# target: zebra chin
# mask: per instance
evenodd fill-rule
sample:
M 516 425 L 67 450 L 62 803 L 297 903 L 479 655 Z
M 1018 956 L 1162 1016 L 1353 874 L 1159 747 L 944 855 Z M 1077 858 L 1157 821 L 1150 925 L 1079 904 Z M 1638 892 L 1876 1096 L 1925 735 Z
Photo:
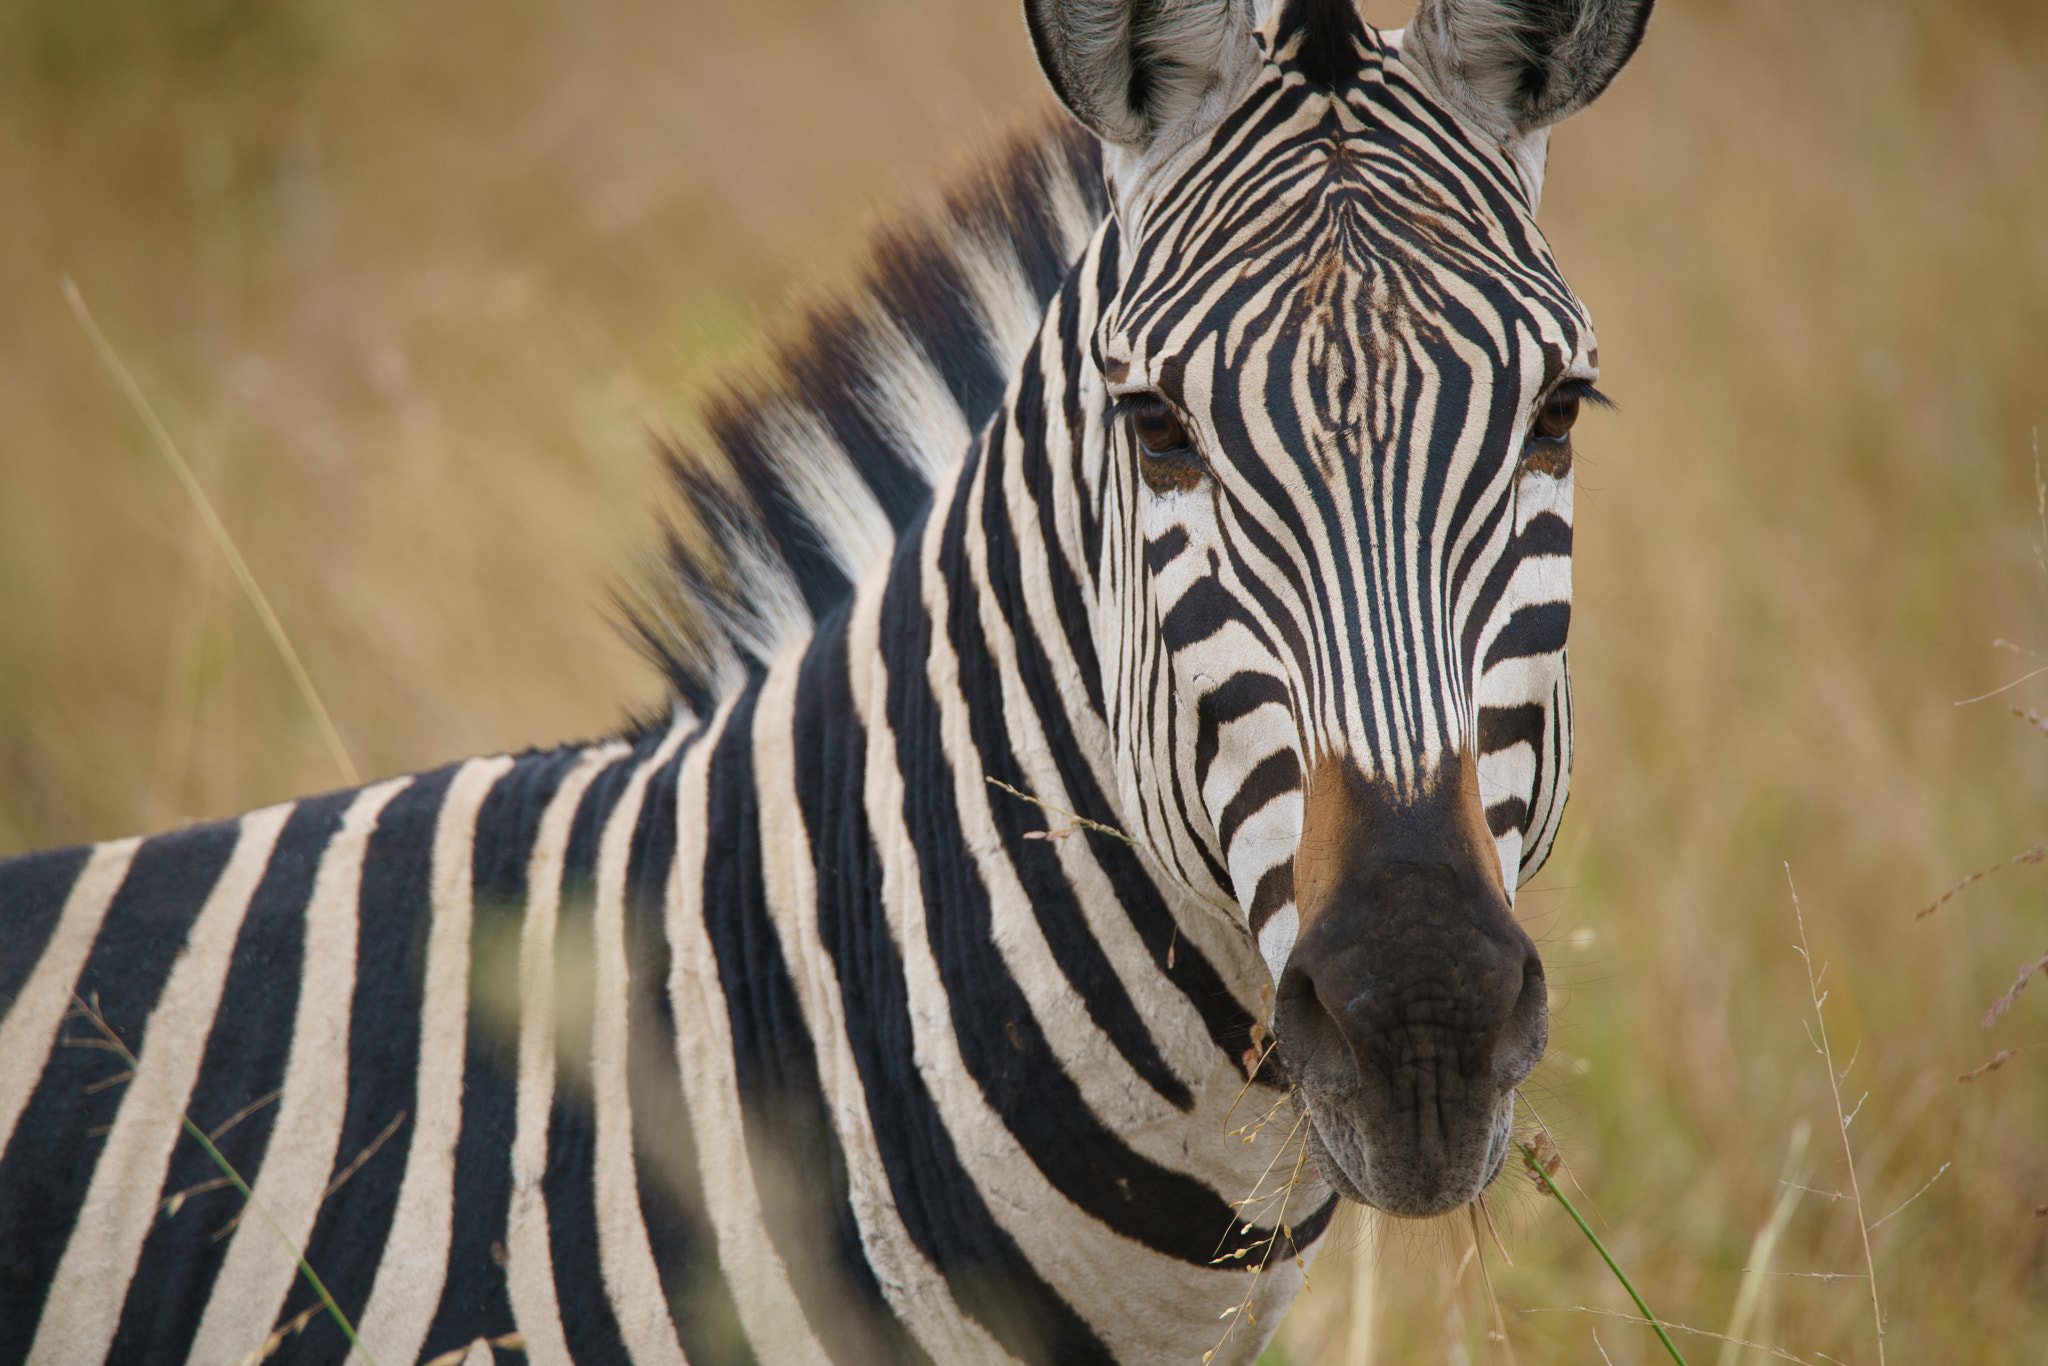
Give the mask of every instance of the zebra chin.
M 1295 879 L 1301 930 L 1281 977 L 1274 1020 L 1281 1059 L 1299 1089 L 1310 1119 L 1310 1148 L 1325 1179 L 1340 1195 L 1400 1217 L 1431 1217 L 1468 1204 L 1498 1175 L 1510 1150 L 1515 1091 L 1539 1062 L 1548 1038 L 1547 993 L 1541 960 L 1511 911 L 1468 765 L 1452 755 L 1423 790 L 1397 795 L 1346 764 L 1325 762 L 1309 775 Z
M 1483 1131 L 1484 1142 L 1440 1149 L 1431 1161 L 1418 1162 L 1401 1151 L 1401 1142 L 1385 1142 L 1386 1130 L 1370 1116 L 1349 1112 L 1343 1101 L 1320 1101 L 1304 1092 L 1310 1118 L 1308 1146 L 1319 1175 L 1339 1196 L 1399 1217 L 1423 1219 L 1443 1214 L 1472 1203 L 1499 1174 L 1511 1147 L 1514 1097 L 1511 1090 L 1496 1107 L 1492 1123 Z

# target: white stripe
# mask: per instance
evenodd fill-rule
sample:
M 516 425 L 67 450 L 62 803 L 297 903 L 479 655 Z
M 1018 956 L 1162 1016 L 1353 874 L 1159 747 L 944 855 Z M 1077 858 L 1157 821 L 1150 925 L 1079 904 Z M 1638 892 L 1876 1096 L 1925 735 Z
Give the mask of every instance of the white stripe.
M 1290 900 L 1273 913 L 1258 935 L 1258 945 L 1274 983 L 1278 985 L 1298 936 L 1299 916 L 1296 904 Z
M 455 1155 L 462 1122 L 462 1090 L 466 1060 L 473 893 L 473 861 L 476 820 L 494 784 L 515 765 L 509 756 L 469 760 L 452 779 L 437 818 L 432 858 L 431 913 L 422 1001 L 416 1099 L 406 1166 L 391 1227 L 370 1297 L 357 1325 L 359 1339 L 371 1359 L 381 1363 L 418 1360 L 445 1285 L 452 1226 Z M 361 1351 L 350 1356 L 352 1366 L 368 1366 Z
M 0 1026 L 0 1135 L 11 1134 L 39 1080 L 109 906 L 142 840 L 131 838 L 95 845 L 71 889 L 57 926 L 38 964 Z
M 556 1095 L 557 1055 L 554 946 L 567 845 L 580 801 L 591 781 L 628 747 L 615 743 L 588 749 L 561 782 L 539 824 L 528 870 L 526 917 L 521 937 L 518 1084 L 507 1230 L 506 1283 L 516 1325 L 526 1340 L 527 1361 L 547 1366 L 570 1363 L 556 1295 L 548 1217 L 541 1183 L 547 1167 L 549 1122 Z
M 869 416 L 894 438 L 895 448 L 908 454 L 926 479 L 934 485 L 949 484 L 952 473 L 959 468 L 974 435 L 945 381 L 921 346 L 911 338 L 887 310 L 872 300 L 859 318 L 862 325 L 862 361 L 873 379 L 872 395 L 859 395 Z
M 158 1210 L 158 1200 L 215 1020 L 239 931 L 292 806 L 285 804 L 243 816 L 234 850 L 196 919 L 137 1046 L 139 1066 L 129 1082 L 44 1306 L 40 1330 L 29 1355 L 30 1366 L 100 1361 L 113 1342 L 129 1283 Z
M 708 777 L 715 746 L 730 716 L 734 698 L 727 701 L 682 767 L 678 795 L 678 850 L 669 888 L 666 922 L 673 953 L 669 989 L 676 1022 L 676 1052 L 696 1146 L 706 1208 L 716 1232 L 721 1266 L 732 1288 L 740 1321 L 759 1359 L 780 1365 L 800 1363 L 824 1366 L 828 1358 L 809 1327 L 784 1265 L 767 1234 L 753 1168 L 743 1139 L 729 1017 L 713 948 L 704 924 Z
M 686 1366 L 640 1206 L 634 1150 L 628 1064 L 628 1006 L 632 990 L 625 940 L 625 907 L 634 836 L 649 781 L 696 728 L 692 720 L 674 723 L 659 747 L 633 774 L 604 831 L 597 860 L 594 936 L 595 974 L 592 1068 L 594 1115 L 594 1181 L 599 1254 L 608 1296 L 628 1354 L 636 1362 Z M 656 821 L 673 821 L 674 806 L 652 813 Z
M 346 1111 L 349 1033 L 357 950 L 359 881 L 368 844 L 384 804 L 413 781 L 410 775 L 362 789 L 355 797 L 322 858 L 306 910 L 299 999 L 281 1101 L 254 1190 L 254 1202 L 271 1217 L 250 1209 L 237 1227 L 189 1355 L 195 1361 L 234 1361 L 263 1344 L 298 1274 L 296 1254 L 304 1249 L 333 1171 Z

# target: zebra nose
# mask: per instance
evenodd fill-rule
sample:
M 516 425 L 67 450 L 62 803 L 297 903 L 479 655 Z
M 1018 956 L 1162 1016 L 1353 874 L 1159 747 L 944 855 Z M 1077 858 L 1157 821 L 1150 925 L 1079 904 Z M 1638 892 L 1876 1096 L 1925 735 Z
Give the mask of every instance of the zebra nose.
M 1292 955 L 1278 989 L 1275 1026 L 1294 1077 L 1315 1092 L 1330 1095 L 1394 1083 L 1419 1070 L 1433 1074 L 1429 1089 L 1446 1101 L 1457 1091 L 1488 1102 L 1522 1082 L 1540 1058 L 1547 1036 L 1547 995 L 1542 964 L 1533 944 L 1495 896 L 1473 895 L 1470 880 L 1446 864 L 1386 864 L 1321 913 Z

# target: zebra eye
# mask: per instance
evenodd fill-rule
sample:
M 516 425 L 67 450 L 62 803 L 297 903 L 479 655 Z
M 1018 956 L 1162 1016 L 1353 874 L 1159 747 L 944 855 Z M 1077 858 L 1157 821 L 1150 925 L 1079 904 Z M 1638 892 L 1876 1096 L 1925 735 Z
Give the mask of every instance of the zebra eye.
M 1567 438 L 1578 416 L 1581 394 L 1575 388 L 1552 393 L 1546 400 L 1535 424 L 1536 435 L 1546 440 L 1561 441 Z
M 1546 396 L 1529 433 L 1522 457 L 1522 470 L 1562 478 L 1571 470 L 1573 456 L 1570 434 L 1578 416 L 1582 399 L 1604 405 L 1606 399 L 1584 381 L 1568 381 Z
M 1138 443 L 1139 471 L 1147 486 L 1159 494 L 1190 491 L 1200 484 L 1204 471 L 1200 458 L 1194 451 L 1184 426 L 1166 402 L 1155 397 L 1145 397 L 1134 402 L 1129 409 L 1130 424 Z
M 1166 402 L 1157 398 L 1147 397 L 1136 402 L 1131 408 L 1131 420 L 1134 433 L 1145 450 L 1157 456 L 1185 449 L 1188 443 L 1184 427 Z

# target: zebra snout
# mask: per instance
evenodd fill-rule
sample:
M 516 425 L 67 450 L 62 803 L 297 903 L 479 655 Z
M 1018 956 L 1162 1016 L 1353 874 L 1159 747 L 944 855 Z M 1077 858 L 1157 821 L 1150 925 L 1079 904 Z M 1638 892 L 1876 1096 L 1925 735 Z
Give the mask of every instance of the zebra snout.
M 1431 1215 L 1470 1201 L 1497 1168 L 1496 1140 L 1515 1089 L 1536 1065 L 1547 1039 L 1547 996 L 1541 959 L 1495 887 L 1453 863 L 1388 862 L 1346 878 L 1296 945 L 1279 987 L 1274 1024 L 1283 1059 L 1308 1100 L 1324 1174 L 1345 1194 L 1397 1214 Z

